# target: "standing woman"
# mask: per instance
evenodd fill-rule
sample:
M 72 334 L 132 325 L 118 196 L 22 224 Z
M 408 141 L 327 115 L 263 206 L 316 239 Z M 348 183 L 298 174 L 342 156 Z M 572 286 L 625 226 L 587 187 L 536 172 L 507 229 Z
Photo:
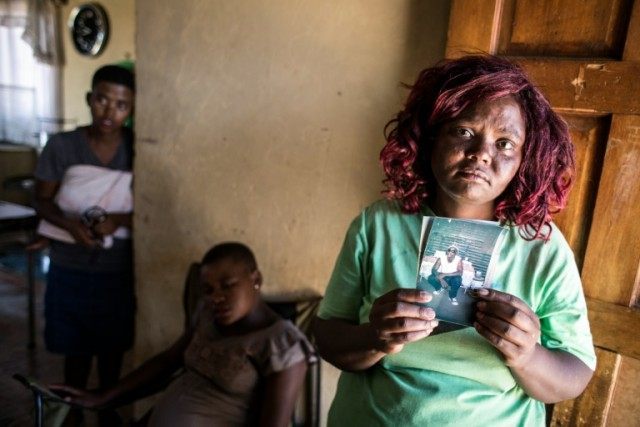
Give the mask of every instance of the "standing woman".
M 52 136 L 42 152 L 35 172 L 37 209 L 42 220 L 38 233 L 50 238 L 50 267 L 45 298 L 45 340 L 48 351 L 65 355 L 64 382 L 77 387 L 86 387 L 93 357 L 96 356 L 100 387 L 108 387 L 118 381 L 124 351 L 132 347 L 135 304 L 133 287 L 131 229 L 132 211 L 131 177 L 133 148 L 133 133 L 123 125 L 133 112 L 135 88 L 133 74 L 124 68 L 109 65 L 96 70 L 92 80 L 92 87 L 86 98 L 92 117 L 92 124 Z
M 329 415 L 329 426 L 411 425 L 541 425 L 545 424 L 545 404 L 575 397 L 584 390 L 595 368 L 595 358 L 580 278 L 571 249 L 549 216 L 565 206 L 574 170 L 574 153 L 566 125 L 518 66 L 494 56 L 471 56 L 443 62 L 421 72 L 402 111 L 388 125 L 387 142 L 380 155 L 386 175 L 387 199 L 366 207 L 349 228 L 318 315 L 315 332 L 321 355 L 343 371 Z M 421 305 L 433 297 L 428 292 L 415 290 L 421 222 L 424 215 L 499 221 L 507 228 L 497 265 L 493 288 L 472 291 L 477 299 L 474 327 L 452 330 L 437 322 L 434 310 Z

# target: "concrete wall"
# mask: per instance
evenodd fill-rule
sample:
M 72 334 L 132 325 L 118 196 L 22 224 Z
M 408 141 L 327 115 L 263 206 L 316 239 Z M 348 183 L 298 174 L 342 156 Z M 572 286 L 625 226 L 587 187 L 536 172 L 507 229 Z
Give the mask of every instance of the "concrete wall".
M 81 0 L 69 0 L 68 4 L 61 8 L 61 20 L 63 36 L 63 43 L 66 63 L 63 69 L 62 81 L 63 85 L 63 116 L 67 121 L 67 127 L 73 124 L 82 125 L 90 123 L 91 117 L 85 99 L 85 94 L 90 90 L 91 78 L 95 70 L 103 65 L 113 63 L 127 59 L 135 60 L 135 4 L 134 0 L 103 0 L 99 3 L 104 7 L 108 15 L 111 29 L 108 44 L 101 54 L 96 57 L 81 56 L 74 48 L 67 23 L 72 9 L 85 1 Z
M 269 296 L 322 294 L 349 222 L 365 206 L 379 197 L 382 176 L 378 163 L 378 153 L 383 144 L 383 126 L 397 111 L 406 95 L 399 82 L 412 82 L 419 70 L 444 56 L 449 1 L 363 0 L 247 0 L 239 1 L 211 0 L 137 0 L 136 38 L 138 95 L 136 110 L 137 154 L 135 168 L 135 236 L 138 301 L 138 329 L 135 358 L 140 361 L 175 340 L 182 330 L 181 292 L 187 267 L 214 243 L 226 240 L 242 240 L 254 249 L 265 278 L 264 292 Z M 337 372 L 328 368 L 322 373 L 328 384 L 323 388 L 325 405 L 330 402 Z

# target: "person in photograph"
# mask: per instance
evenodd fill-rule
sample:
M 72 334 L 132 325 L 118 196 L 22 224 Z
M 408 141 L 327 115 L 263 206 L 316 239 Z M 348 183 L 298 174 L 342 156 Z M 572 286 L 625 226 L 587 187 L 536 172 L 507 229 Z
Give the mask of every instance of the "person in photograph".
M 353 427 L 379 425 L 423 426 L 498 425 L 545 426 L 545 405 L 580 396 L 593 374 L 596 360 L 579 272 L 569 245 L 551 219 L 551 214 L 565 208 L 575 169 L 574 150 L 566 124 L 519 66 L 504 58 L 488 55 L 473 55 L 444 61 L 420 72 L 401 111 L 386 125 L 386 144 L 379 155 L 386 177 L 386 198 L 363 209 L 349 227 L 313 327 L 321 356 L 342 370 L 327 421 L 328 427 L 348 424 Z M 415 287 L 416 265 L 418 259 L 423 216 L 498 221 L 505 229 L 490 286 L 468 291 L 475 300 L 473 327 L 452 329 L 438 323 L 436 310 L 425 305 L 434 295 Z
M 432 294 L 437 295 L 444 289 L 448 290 L 449 299 L 452 305 L 458 305 L 457 295 L 458 291 L 462 284 L 463 265 L 462 260 L 458 254 L 458 250 L 454 245 L 449 246 L 444 254 L 440 253 L 436 253 L 437 259 L 432 267 L 432 271 L 426 281 L 433 286 L 435 290 Z

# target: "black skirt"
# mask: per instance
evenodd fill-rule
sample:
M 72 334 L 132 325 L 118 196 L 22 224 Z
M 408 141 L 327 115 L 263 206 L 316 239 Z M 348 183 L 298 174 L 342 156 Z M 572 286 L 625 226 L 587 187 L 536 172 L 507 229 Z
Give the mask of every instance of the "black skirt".
M 132 347 L 134 334 L 135 300 L 132 271 L 108 272 L 94 272 L 66 268 L 52 264 L 48 273 L 45 297 L 45 343 L 48 351 L 69 355 L 94 355 L 107 352 L 122 352 Z

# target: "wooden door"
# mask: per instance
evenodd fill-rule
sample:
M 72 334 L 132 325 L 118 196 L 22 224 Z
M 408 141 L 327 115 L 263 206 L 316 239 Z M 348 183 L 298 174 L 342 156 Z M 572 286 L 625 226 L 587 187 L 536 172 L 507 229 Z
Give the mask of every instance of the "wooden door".
M 640 0 L 452 0 L 446 57 L 456 57 L 469 52 L 487 52 L 512 58 L 522 65 L 549 99 L 553 106 L 569 123 L 577 152 L 577 178 L 568 208 L 555 219 L 573 248 L 581 271 L 599 365 L 591 383 L 578 399 L 555 404 L 550 424 L 560 426 L 640 426 L 640 90 Z

